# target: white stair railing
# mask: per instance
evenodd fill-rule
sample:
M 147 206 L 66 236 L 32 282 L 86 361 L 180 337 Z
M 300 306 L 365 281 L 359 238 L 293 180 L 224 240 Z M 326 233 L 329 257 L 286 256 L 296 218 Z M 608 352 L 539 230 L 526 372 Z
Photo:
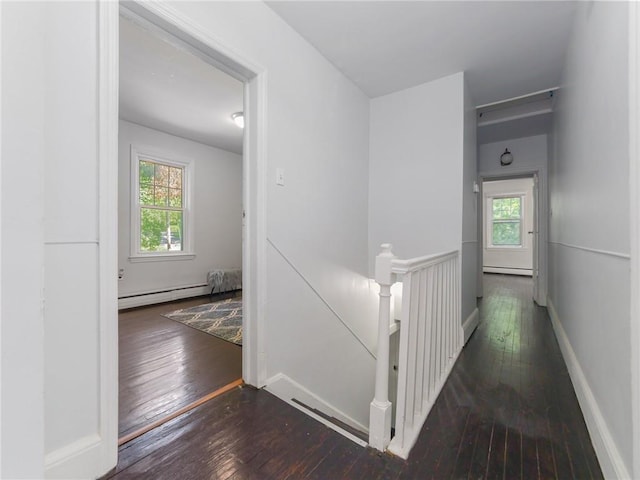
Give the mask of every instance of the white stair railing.
M 382 451 L 388 448 L 394 454 L 406 458 L 418 437 L 419 433 L 463 346 L 463 332 L 461 321 L 460 252 L 456 251 L 399 261 L 392 253 L 390 244 L 382 244 L 382 251 L 376 258 L 375 280 L 380 286 L 379 328 L 375 396 L 370 406 L 370 445 Z M 397 280 L 402 282 L 402 306 L 400 316 L 400 335 L 395 435 L 391 440 L 391 404 L 388 397 L 389 371 L 389 336 L 391 287 Z

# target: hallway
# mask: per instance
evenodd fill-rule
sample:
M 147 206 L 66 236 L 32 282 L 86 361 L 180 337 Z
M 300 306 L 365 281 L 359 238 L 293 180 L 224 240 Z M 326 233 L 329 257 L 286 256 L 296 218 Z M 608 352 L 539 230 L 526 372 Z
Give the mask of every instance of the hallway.
M 245 479 L 250 478 L 382 479 L 469 478 L 532 478 L 585 479 L 602 477 L 569 377 L 545 309 L 534 305 L 531 299 L 531 279 L 522 277 L 485 274 L 485 298 L 480 302 L 481 323 L 463 351 L 429 416 L 416 445 L 406 462 L 371 449 L 363 449 L 265 392 L 248 388 L 236 389 L 122 446 L 115 478 Z
M 484 274 L 484 297 L 479 304 L 481 323 L 463 350 L 424 427 L 420 438 L 409 459 L 406 478 L 428 472 L 435 478 L 603 478 L 563 359 L 545 308 L 535 305 L 532 299 L 532 283 L 530 278 L 510 275 Z

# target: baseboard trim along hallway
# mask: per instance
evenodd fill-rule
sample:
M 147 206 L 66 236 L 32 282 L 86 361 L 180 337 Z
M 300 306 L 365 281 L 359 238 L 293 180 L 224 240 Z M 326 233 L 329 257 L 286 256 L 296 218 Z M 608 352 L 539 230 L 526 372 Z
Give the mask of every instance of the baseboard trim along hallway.
M 551 298 L 547 299 L 547 308 L 558 343 L 569 372 L 592 442 L 605 478 L 617 478 L 621 479 L 632 478 L 628 472 L 599 407 L 560 320 Z

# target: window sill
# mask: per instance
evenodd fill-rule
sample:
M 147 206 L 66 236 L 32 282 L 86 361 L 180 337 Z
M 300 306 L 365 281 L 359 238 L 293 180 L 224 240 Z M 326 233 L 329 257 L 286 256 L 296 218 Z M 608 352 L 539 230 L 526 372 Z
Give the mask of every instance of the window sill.
M 172 254 L 151 254 L 130 256 L 128 260 L 132 263 L 156 262 L 171 261 L 183 261 L 192 260 L 196 257 L 195 253 L 174 253 Z

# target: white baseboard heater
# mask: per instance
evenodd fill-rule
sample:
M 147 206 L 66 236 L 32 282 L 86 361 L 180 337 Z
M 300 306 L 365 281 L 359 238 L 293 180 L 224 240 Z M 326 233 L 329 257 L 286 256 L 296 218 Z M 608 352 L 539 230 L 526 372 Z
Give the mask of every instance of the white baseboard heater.
M 168 302 L 180 299 L 205 295 L 211 293 L 207 284 L 200 284 L 164 290 L 139 293 L 121 297 L 118 300 L 118 310 L 160 303 Z

